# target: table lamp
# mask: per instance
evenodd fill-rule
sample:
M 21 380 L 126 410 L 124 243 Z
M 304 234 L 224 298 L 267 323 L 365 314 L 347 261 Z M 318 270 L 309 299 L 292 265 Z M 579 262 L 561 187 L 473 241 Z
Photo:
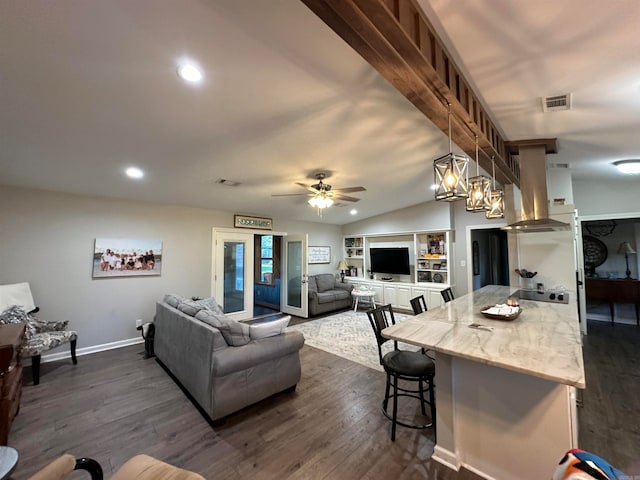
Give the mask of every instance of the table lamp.
M 623 254 L 625 255 L 626 267 L 626 279 L 630 279 L 631 277 L 631 273 L 629 268 L 628 255 L 631 254 L 636 254 L 636 252 L 630 244 L 629 242 L 622 242 L 618 250 L 618 254 Z
M 345 270 L 346 270 L 349 268 L 345 261 L 340 259 L 337 269 L 341 271 L 341 282 L 344 283 Z

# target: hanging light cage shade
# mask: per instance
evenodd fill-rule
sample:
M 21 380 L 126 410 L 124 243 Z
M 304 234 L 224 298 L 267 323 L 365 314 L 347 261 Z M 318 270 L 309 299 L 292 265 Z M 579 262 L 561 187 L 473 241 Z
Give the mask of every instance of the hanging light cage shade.
M 485 212 L 491 210 L 491 202 L 490 204 L 492 190 L 491 189 L 491 181 L 488 177 L 481 175 L 470 178 L 468 182 L 468 195 L 466 207 L 466 210 L 470 212 Z
M 434 182 L 437 186 L 435 193 L 435 201 L 453 201 L 469 197 L 468 186 L 468 158 L 464 156 L 449 153 L 433 161 L 434 163 Z
M 501 190 L 492 190 L 490 197 L 490 208 L 486 211 L 485 216 L 488 219 L 495 219 L 504 217 L 504 192 Z

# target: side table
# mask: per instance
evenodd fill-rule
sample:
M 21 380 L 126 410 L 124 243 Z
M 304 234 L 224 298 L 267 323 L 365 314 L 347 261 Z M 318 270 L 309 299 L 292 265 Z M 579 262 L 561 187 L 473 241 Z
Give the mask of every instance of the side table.
M 354 289 L 351 293 L 353 298 L 354 308 L 354 312 L 357 311 L 359 303 L 365 301 L 370 308 L 375 308 L 375 292 L 370 290 Z
M 18 463 L 19 455 L 16 449 L 11 447 L 5 446 L 0 446 L 0 480 L 7 478 L 11 474 Z

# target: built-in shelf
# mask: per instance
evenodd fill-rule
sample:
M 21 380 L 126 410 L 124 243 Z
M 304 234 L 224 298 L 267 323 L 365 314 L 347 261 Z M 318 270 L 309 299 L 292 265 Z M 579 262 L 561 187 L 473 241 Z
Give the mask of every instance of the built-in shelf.
M 386 246 L 395 247 L 399 246 L 409 248 L 411 261 L 411 275 L 393 275 L 393 281 L 403 283 L 426 284 L 438 284 L 446 286 L 451 284 L 448 253 L 449 245 L 449 231 L 434 231 L 432 232 L 422 232 L 381 235 L 362 235 L 344 236 L 343 241 L 343 257 L 350 269 L 345 272 L 345 276 L 371 280 L 381 280 L 381 274 L 374 275 L 369 271 L 370 263 L 369 252 L 372 247 Z

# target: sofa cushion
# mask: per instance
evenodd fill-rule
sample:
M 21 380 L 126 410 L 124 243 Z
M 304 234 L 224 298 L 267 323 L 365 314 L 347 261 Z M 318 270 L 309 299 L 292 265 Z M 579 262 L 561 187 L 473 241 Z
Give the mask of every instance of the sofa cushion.
M 195 316 L 198 312 L 204 309 L 205 307 L 192 300 L 183 300 L 178 304 L 177 309 L 182 312 L 186 314 L 191 316 Z
M 177 308 L 179 303 L 186 300 L 186 299 L 177 295 L 170 294 L 166 294 L 163 299 L 164 302 L 175 308 Z
M 341 289 L 332 290 L 333 295 L 334 293 L 335 300 L 351 299 L 351 294 L 349 291 Z
M 291 318 L 290 316 L 285 316 L 285 317 L 274 320 L 250 325 L 250 336 L 252 340 L 279 335 L 283 333 L 288 325 Z
M 321 293 L 335 288 L 335 277 L 331 274 L 317 274 L 315 278 L 317 285 L 317 291 Z
M 206 309 L 201 309 L 195 316 L 195 318 L 208 324 L 220 330 L 227 344 L 231 346 L 240 346 L 245 345 L 251 341 L 249 325 L 239 322 L 217 313 Z
M 213 296 L 207 298 L 198 300 L 195 302 L 201 305 L 205 308 L 216 313 L 220 314 L 224 314 L 224 313 L 221 307 Z
M 311 291 L 316 292 L 318 291 L 317 286 L 316 279 L 314 275 L 310 275 L 308 278 L 308 290 Z
M 318 300 L 318 304 L 322 304 L 334 302 L 336 298 L 334 291 L 329 291 L 331 292 L 326 292 L 318 293 L 317 296 Z

